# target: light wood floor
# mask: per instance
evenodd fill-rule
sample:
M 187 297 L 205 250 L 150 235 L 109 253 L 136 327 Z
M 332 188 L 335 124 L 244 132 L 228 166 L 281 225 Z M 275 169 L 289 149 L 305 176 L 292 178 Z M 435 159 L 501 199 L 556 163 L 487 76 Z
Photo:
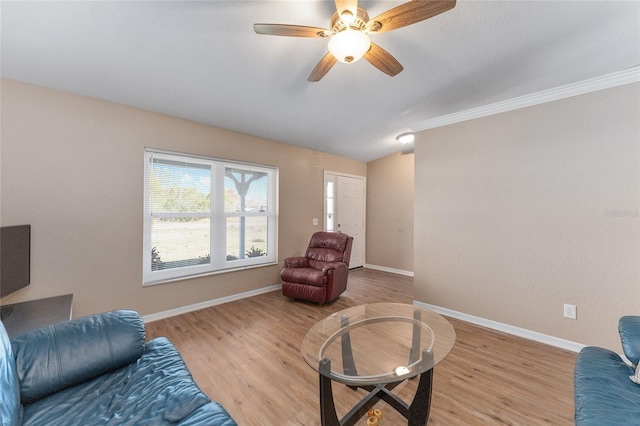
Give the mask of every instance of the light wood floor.
M 277 291 L 154 322 L 147 324 L 147 338 L 166 336 L 178 347 L 199 386 L 213 399 L 221 403 L 241 426 L 302 426 L 319 424 L 318 374 L 304 362 L 299 351 L 301 341 L 308 328 L 327 315 L 353 305 L 385 301 L 412 303 L 413 278 L 367 269 L 350 271 L 348 290 L 334 303 L 322 306 L 285 298 Z M 435 367 L 432 404 L 429 425 L 573 425 L 573 368 L 577 354 L 449 318 L 457 333 L 456 344 L 447 358 Z M 339 417 L 344 414 L 366 393 L 335 384 L 334 393 Z M 406 421 L 383 402 L 377 404 L 385 417 L 378 425 L 387 426 L 406 425 Z M 397 387 L 395 391 L 407 401 L 412 399 L 418 380 L 411 380 Z M 364 417 L 358 424 L 367 425 Z

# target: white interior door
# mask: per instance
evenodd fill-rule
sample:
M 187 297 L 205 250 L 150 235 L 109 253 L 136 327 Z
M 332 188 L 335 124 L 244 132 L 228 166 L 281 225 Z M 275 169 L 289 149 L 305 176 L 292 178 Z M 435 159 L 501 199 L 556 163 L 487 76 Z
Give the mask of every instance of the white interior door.
M 336 200 L 335 217 L 334 222 L 336 231 L 345 233 L 353 237 L 353 241 L 351 257 L 349 267 L 354 268 L 364 266 L 365 260 L 365 189 L 364 178 L 336 175 Z

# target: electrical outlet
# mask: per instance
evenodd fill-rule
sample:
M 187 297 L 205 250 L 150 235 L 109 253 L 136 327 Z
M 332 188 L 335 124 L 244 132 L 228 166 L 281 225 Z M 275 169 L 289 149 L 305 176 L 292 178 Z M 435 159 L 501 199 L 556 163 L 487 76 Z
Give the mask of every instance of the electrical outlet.
M 564 317 L 567 318 L 572 319 L 576 319 L 577 315 L 577 310 L 576 305 L 566 304 L 564 304 Z

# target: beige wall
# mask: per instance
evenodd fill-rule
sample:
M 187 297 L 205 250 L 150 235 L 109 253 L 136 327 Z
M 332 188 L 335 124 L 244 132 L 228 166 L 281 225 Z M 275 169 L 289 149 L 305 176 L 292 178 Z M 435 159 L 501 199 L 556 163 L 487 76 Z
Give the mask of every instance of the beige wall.
M 74 293 L 74 316 L 117 308 L 133 308 L 146 315 L 261 288 L 279 283 L 280 266 L 271 266 L 142 288 L 143 150 L 145 146 L 270 165 L 279 167 L 279 259 L 304 252 L 311 233 L 322 228 L 312 225 L 312 218 L 323 218 L 323 169 L 366 176 L 365 163 L 287 145 L 141 110 L 37 87 L 3 79 L 1 83 L 1 199 L 0 225 L 32 224 L 32 274 L 30 286 L 3 299 L 3 304 L 68 293 Z
M 415 150 L 416 182 L 415 217 L 415 284 L 416 300 L 580 343 L 599 345 L 620 351 L 616 321 L 624 314 L 640 314 L 640 174 L 640 84 L 632 84 L 423 132 L 418 135 Z M 577 320 L 563 319 L 563 303 L 577 304 Z
M 367 163 L 367 237 L 366 264 L 398 270 L 404 273 L 413 272 L 413 247 L 414 171 L 414 154 L 403 154 L 399 152 Z

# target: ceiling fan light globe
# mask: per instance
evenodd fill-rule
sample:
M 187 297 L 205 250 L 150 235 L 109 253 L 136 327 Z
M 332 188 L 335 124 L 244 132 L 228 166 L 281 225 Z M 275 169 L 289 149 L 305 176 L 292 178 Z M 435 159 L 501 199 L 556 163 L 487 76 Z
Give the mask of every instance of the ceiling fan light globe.
M 332 36 L 329 41 L 328 48 L 332 55 L 339 61 L 345 63 L 357 62 L 370 48 L 371 42 L 367 35 L 359 31 L 347 29 Z

